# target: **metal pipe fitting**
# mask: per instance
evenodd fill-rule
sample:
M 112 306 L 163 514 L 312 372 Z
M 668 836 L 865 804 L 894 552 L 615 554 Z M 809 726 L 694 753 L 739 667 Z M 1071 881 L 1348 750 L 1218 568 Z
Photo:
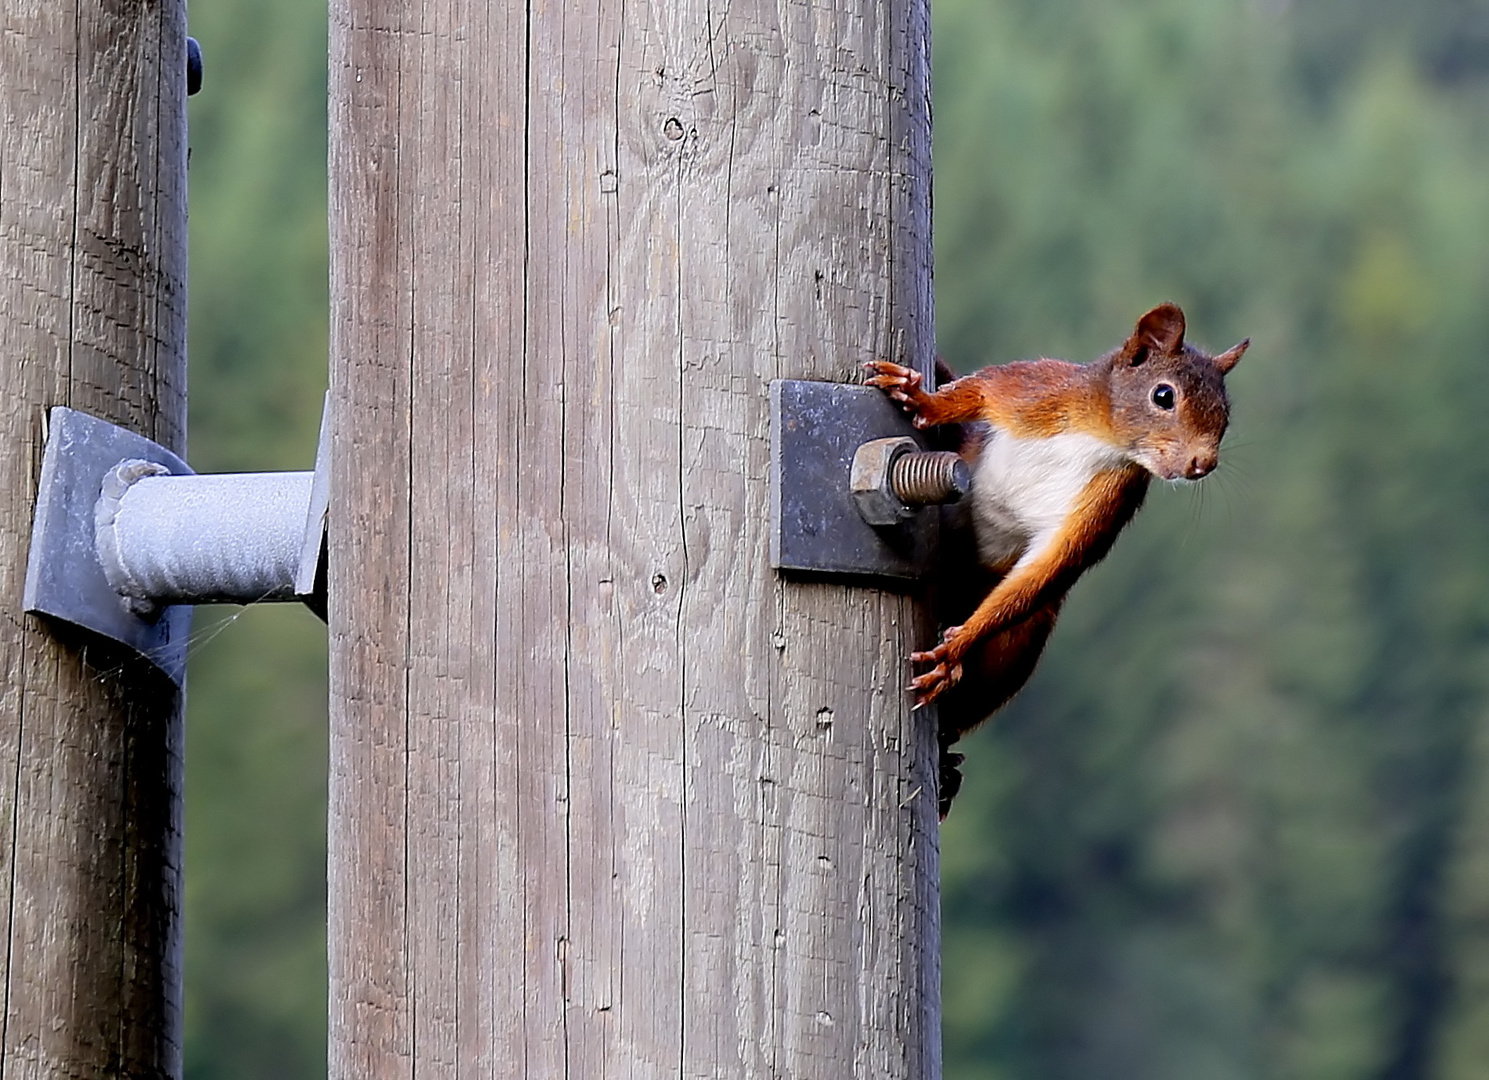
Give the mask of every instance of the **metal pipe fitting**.
M 118 426 L 59 405 L 49 412 L 23 598 L 25 611 L 76 626 L 123 644 L 182 684 L 192 604 L 214 602 L 247 603 L 300 600 L 324 619 L 326 610 L 325 545 L 329 484 L 329 427 L 324 413 L 314 472 L 197 475 L 169 449 Z
M 173 475 L 161 465 L 141 460 L 125 460 L 106 473 L 94 514 L 96 551 L 108 582 L 140 615 L 173 603 L 233 602 L 238 603 L 294 599 L 314 476 L 313 472 L 197 475 Z

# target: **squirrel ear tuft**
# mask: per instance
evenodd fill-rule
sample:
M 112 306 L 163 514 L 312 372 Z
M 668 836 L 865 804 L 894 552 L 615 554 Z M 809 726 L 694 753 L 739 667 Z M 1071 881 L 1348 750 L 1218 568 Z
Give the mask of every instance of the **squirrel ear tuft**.
M 1250 339 L 1248 338 L 1213 358 L 1215 363 L 1222 375 L 1228 374 L 1235 366 L 1249 347 Z
M 1149 354 L 1170 355 L 1179 351 L 1183 346 L 1185 330 L 1185 318 L 1181 309 L 1175 303 L 1167 302 L 1150 310 L 1141 317 L 1124 350 L 1124 358 L 1131 366 L 1137 366 L 1147 359 Z

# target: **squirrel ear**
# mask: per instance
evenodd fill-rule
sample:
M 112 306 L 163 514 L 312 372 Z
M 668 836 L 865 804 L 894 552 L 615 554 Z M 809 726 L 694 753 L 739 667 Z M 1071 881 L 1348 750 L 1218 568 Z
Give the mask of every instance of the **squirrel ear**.
M 1124 358 L 1132 367 L 1141 364 L 1152 351 L 1162 355 L 1171 355 L 1183 347 L 1185 328 L 1185 318 L 1181 309 L 1175 303 L 1167 302 L 1152 309 L 1141 317 L 1124 350 Z
M 1248 337 L 1231 348 L 1213 358 L 1214 362 L 1223 376 L 1228 374 L 1235 366 L 1249 347 L 1250 341 Z

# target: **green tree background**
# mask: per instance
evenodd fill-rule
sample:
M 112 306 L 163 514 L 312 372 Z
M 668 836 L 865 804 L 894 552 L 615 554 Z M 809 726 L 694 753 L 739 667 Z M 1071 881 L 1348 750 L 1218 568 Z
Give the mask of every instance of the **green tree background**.
M 188 679 L 186 799 L 186 1074 L 194 1080 L 324 1077 L 326 1068 L 325 851 L 327 765 L 327 673 L 324 625 L 297 605 L 263 605 L 245 609 L 197 609 Z M 312 464 L 327 373 L 326 79 L 327 19 L 324 0 L 193 0 L 189 31 L 204 44 L 204 91 L 190 100 L 190 461 L 200 470 L 308 469 Z
M 944 830 L 945 1018 L 948 1080 L 1475 1080 L 1489 1073 L 1489 578 L 1489 378 L 1489 4 L 1482 0 L 935 0 L 937 298 L 941 351 L 959 368 L 1042 354 L 1087 360 L 1115 342 L 1149 304 L 1168 298 L 1184 304 L 1194 339 L 1219 348 L 1249 334 L 1254 347 L 1232 379 L 1236 414 L 1218 474 L 1194 488 L 1159 489 L 1114 554 L 1076 590 L 1041 671 L 1020 700 L 968 743 L 967 784 Z M 187 714 L 187 1054 L 191 1080 L 324 1074 L 325 649 L 323 627 L 303 611 L 269 607 L 199 616 Z M 208 58 L 205 91 L 192 101 L 192 459 L 202 468 L 305 468 L 312 459 L 326 361 L 325 7 L 315 0 L 194 0 L 190 23 Z

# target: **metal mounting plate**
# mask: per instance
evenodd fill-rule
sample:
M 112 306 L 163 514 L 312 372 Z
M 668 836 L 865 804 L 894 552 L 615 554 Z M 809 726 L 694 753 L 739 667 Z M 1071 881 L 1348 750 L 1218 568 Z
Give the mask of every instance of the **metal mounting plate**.
M 325 396 L 318 440 L 310 503 L 295 586 L 297 597 L 324 622 L 327 618 L 327 536 L 330 488 L 330 401 L 329 392 Z
M 923 575 L 935 542 L 940 516 L 939 507 L 922 508 L 909 520 L 894 526 L 874 527 L 862 519 L 850 491 L 851 464 L 858 445 L 873 439 L 908 435 L 924 448 L 925 440 L 904 415 L 879 389 L 858 385 L 779 379 L 770 384 L 771 418 L 771 565 L 782 570 L 911 581 Z
M 125 644 L 161 669 L 180 686 L 183 682 L 192 608 L 188 605 L 167 605 L 153 622 L 133 614 L 107 581 L 94 549 L 94 513 L 105 474 L 125 458 L 154 462 L 181 476 L 193 471 L 173 453 L 155 442 L 107 422 L 59 405 L 50 411 L 48 437 L 44 452 L 24 592 L 24 610 L 76 625 Z

